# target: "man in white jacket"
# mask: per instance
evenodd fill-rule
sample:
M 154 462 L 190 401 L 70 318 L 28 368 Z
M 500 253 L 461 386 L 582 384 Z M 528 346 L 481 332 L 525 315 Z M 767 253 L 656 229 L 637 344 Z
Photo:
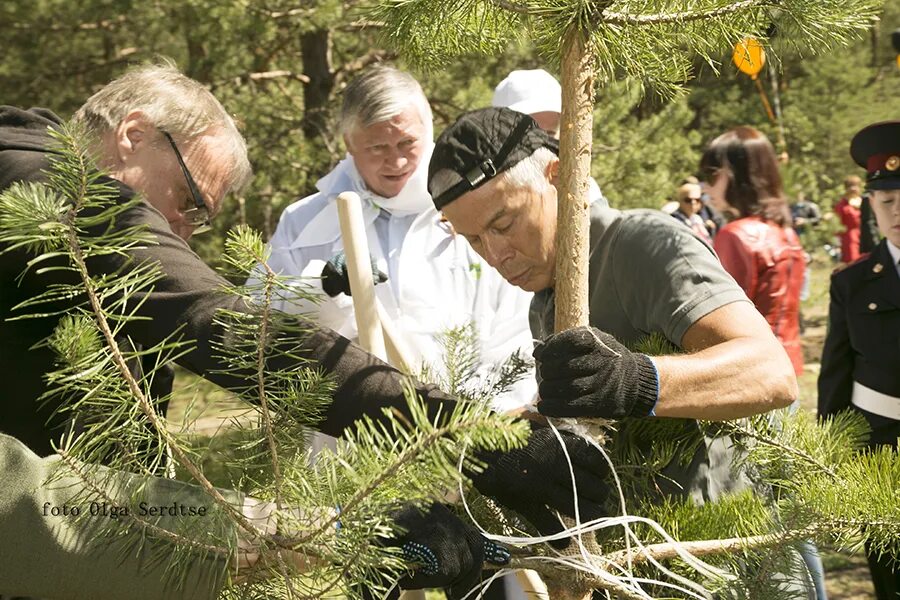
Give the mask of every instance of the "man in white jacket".
M 286 295 L 276 300 L 273 307 L 288 313 L 304 313 L 352 340 L 358 338 L 352 298 L 322 285 L 323 269 L 343 248 L 335 197 L 348 190 L 361 196 L 369 251 L 375 267 L 388 276 L 386 281 L 375 286 L 375 293 L 411 355 L 414 371 L 425 365 L 443 375 L 444 347 L 439 339 L 448 329 L 473 323 L 478 336 L 481 361 L 480 372 L 484 374 L 518 350 L 529 359 L 533 348 L 527 313 L 533 295 L 509 284 L 473 250 L 436 211 L 427 189 L 427 172 L 433 146 L 432 113 L 419 83 L 410 75 L 388 66 L 376 66 L 362 73 L 346 87 L 339 123 L 348 154 L 333 170 L 317 182 L 317 192 L 292 204 L 284 211 L 271 241 L 270 267 L 282 276 L 293 278 L 296 287 L 320 296 L 319 303 Z M 511 390 L 493 399 L 493 407 L 500 411 L 514 410 L 534 401 L 537 389 L 533 371 L 525 375 Z M 512 580 L 507 585 L 507 598 L 523 597 Z M 317 449 L 326 443 L 322 434 L 315 434 L 311 447 Z
M 344 248 L 335 201 L 338 194 L 348 190 L 358 193 L 362 200 L 367 239 L 374 266 L 387 275 L 387 281 L 375 287 L 376 295 L 413 356 L 414 369 L 427 364 L 441 372 L 445 353 L 439 337 L 450 328 L 473 323 L 478 334 L 482 364 L 485 371 L 521 348 L 527 357 L 533 350 L 528 323 L 528 307 L 532 295 L 510 285 L 494 269 L 487 265 L 435 210 L 426 186 L 427 168 L 433 146 L 431 110 L 419 84 L 410 75 L 388 66 L 376 66 L 359 75 L 346 89 L 340 118 L 341 130 L 349 155 L 315 185 L 319 192 L 295 202 L 286 209 L 270 242 L 272 252 L 268 265 L 283 276 L 294 278 L 297 286 L 322 295 L 319 304 L 285 296 L 276 301 L 275 308 L 290 313 L 306 312 L 320 323 L 354 340 L 357 336 L 352 300 L 346 293 L 324 292 L 321 278 L 325 264 Z M 509 392 L 493 400 L 497 410 L 515 409 L 533 400 L 536 390 L 533 376 L 526 376 Z

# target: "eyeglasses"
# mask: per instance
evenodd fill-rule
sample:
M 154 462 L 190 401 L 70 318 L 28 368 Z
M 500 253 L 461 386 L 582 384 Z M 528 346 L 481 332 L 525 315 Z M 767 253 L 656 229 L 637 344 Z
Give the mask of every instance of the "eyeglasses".
M 197 185 L 186 165 L 180 152 L 171 135 L 167 131 L 162 131 L 172 148 L 185 178 L 192 198 L 194 203 L 194 207 L 182 212 L 183 216 L 185 222 L 195 228 L 193 232 L 194 235 L 207 231 L 211 229 L 209 210 L 204 201 Z
M 699 198 L 686 198 L 681 200 L 684 203 L 700 203 L 703 201 Z

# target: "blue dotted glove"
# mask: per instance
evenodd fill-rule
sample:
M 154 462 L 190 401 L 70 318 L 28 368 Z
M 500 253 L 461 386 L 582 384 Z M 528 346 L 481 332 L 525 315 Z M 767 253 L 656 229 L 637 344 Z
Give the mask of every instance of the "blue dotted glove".
M 323 291 L 330 297 L 335 297 L 341 293 L 351 296 L 351 291 L 345 253 L 339 250 L 325 265 L 321 274 Z M 370 256 L 371 268 L 375 285 L 387 281 L 387 275 L 378 269 L 375 259 Z
M 398 530 L 396 537 L 384 541 L 384 545 L 399 547 L 404 558 L 414 566 L 414 571 L 399 581 L 399 586 L 404 589 L 449 588 L 451 596 L 461 597 L 479 583 L 485 561 L 496 566 L 509 565 L 510 553 L 506 548 L 483 537 L 476 528 L 464 522 L 443 504 L 435 503 L 425 511 L 413 506 L 404 507 L 392 516 Z

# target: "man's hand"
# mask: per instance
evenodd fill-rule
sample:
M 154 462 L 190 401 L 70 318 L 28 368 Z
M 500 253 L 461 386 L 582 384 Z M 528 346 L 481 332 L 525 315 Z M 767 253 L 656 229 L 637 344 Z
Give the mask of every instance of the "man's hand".
M 394 538 L 383 541 L 384 545 L 400 548 L 405 559 L 415 565 L 414 572 L 398 581 L 401 589 L 449 588 L 454 596 L 461 597 L 479 583 L 484 562 L 499 566 L 506 566 L 510 560 L 510 553 L 506 548 L 483 537 L 476 528 L 462 521 L 443 504 L 435 503 L 425 512 L 413 506 L 404 507 L 392 516 L 399 532 Z
M 493 497 L 503 505 L 518 512 L 544 535 L 552 535 L 564 529 L 554 510 L 574 518 L 574 497 L 569 467 L 560 441 L 549 427 L 535 424 L 526 446 L 506 453 L 496 452 L 482 453 L 477 457 L 488 465 L 482 473 L 469 475 L 474 485 L 482 494 Z M 565 431 L 559 431 L 571 461 L 577 487 L 580 515 L 583 522 L 604 516 L 603 504 L 609 495 L 609 487 L 605 481 L 610 468 L 603 454 L 583 439 Z M 557 547 L 564 548 L 569 542 L 563 539 L 551 543 Z
M 346 257 L 343 251 L 338 251 L 325 265 L 321 274 L 323 291 L 331 297 L 335 297 L 341 293 L 351 296 L 351 291 L 349 279 L 349 275 L 346 262 Z M 370 256 L 373 279 L 375 285 L 387 281 L 387 275 L 378 269 L 375 259 Z
M 552 335 L 533 352 L 540 381 L 538 409 L 541 414 L 554 417 L 598 417 L 612 419 L 649 416 L 658 399 L 659 385 L 657 370 L 652 360 L 646 355 L 629 351 L 612 336 L 592 327 L 578 327 Z

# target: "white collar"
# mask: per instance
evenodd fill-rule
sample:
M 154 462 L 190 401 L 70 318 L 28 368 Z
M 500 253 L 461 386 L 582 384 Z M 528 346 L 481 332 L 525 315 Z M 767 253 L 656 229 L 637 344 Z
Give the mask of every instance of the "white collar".
M 893 263 L 895 268 L 898 269 L 898 273 L 900 273 L 900 249 L 888 240 L 884 240 L 886 241 L 888 250 L 892 258 Z

